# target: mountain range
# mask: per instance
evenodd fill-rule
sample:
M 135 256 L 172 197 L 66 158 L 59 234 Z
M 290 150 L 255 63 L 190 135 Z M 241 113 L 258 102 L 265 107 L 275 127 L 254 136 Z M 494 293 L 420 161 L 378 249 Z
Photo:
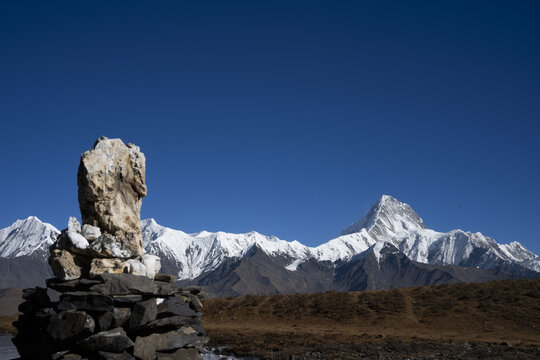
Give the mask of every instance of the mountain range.
M 428 229 L 418 214 L 408 205 L 384 194 L 364 217 L 344 229 L 339 236 L 317 247 L 308 247 L 296 241 L 287 241 L 253 232 L 242 234 L 204 231 L 192 234 L 161 226 L 153 219 L 142 220 L 142 228 L 145 251 L 161 258 L 163 272 L 177 274 L 181 284 L 195 284 L 204 286 L 209 293 L 216 296 L 225 296 L 249 294 L 270 294 L 338 290 L 343 291 L 375 289 L 503 279 L 540 277 L 540 257 L 527 250 L 519 243 L 499 244 L 493 239 L 482 234 L 455 230 L 445 233 Z M 38 284 L 51 275 L 47 262 L 48 246 L 53 243 L 59 230 L 33 216 L 0 230 L 0 287 L 26 287 Z

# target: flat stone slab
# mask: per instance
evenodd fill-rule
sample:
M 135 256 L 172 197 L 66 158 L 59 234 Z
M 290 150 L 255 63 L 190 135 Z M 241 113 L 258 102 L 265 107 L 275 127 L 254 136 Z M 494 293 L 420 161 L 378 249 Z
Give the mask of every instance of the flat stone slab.
M 179 349 L 186 345 L 196 341 L 197 337 L 197 331 L 196 331 L 190 327 L 183 327 L 180 329 L 161 334 L 154 334 L 144 337 L 136 337 L 134 350 L 133 354 L 137 357 L 143 360 L 154 360 L 157 355 L 156 351 L 166 351 Z
M 61 311 L 68 310 L 76 310 L 99 311 L 113 311 L 114 307 L 114 303 L 112 297 L 95 292 L 84 292 L 68 292 L 64 293 L 60 296 L 60 300 L 56 308 Z
M 57 278 L 48 278 L 46 282 L 47 287 L 60 292 L 88 291 L 91 286 L 101 283 L 97 280 L 92 280 L 84 278 L 81 278 L 73 280 L 69 280 L 65 281 Z
M 100 332 L 89 337 L 79 342 L 78 346 L 84 350 L 89 351 L 102 351 L 107 352 L 120 353 L 134 345 L 133 341 L 128 337 L 122 328 L 116 328 L 111 330 Z
M 177 276 L 171 274 L 157 273 L 154 278 L 155 280 L 160 281 L 171 283 L 176 283 L 177 279 Z
M 190 307 L 189 303 L 181 297 L 173 297 L 165 299 L 161 304 L 158 305 L 158 317 L 161 318 L 169 316 L 197 317 L 198 316 L 197 312 Z

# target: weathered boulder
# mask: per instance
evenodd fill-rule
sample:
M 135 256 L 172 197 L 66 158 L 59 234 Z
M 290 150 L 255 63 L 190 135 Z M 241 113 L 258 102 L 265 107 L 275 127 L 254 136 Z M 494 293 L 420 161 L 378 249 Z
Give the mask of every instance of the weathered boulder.
M 84 312 L 80 311 L 68 310 L 51 316 L 47 329 L 48 334 L 55 340 L 65 342 L 73 342 L 78 341 L 92 334 L 95 328 L 95 323 L 92 317 Z
M 91 242 L 97 239 L 101 236 L 101 231 L 98 227 L 87 224 L 82 225 L 82 231 L 81 233 L 87 240 Z
M 126 266 L 125 262 L 123 260 L 116 258 L 93 258 L 90 265 L 89 276 L 95 279 L 99 275 L 104 273 L 117 274 L 123 273 Z
M 121 353 L 134 345 L 133 341 L 127 336 L 125 331 L 121 328 L 116 328 L 114 329 L 100 332 L 90 336 L 78 343 L 79 347 L 88 351 L 100 351 L 117 353 Z
M 154 334 L 144 337 L 140 336 L 136 338 L 134 350 L 133 354 L 137 357 L 143 360 L 154 360 L 157 356 L 156 351 L 166 351 L 178 349 L 195 341 L 197 337 L 197 331 L 196 331 L 190 327 L 182 327 L 180 329 L 161 334 Z
M 71 280 L 79 278 L 81 275 L 81 269 L 75 262 L 73 255 L 69 252 L 65 250 L 61 249 L 52 249 L 49 259 L 49 264 L 55 276 L 60 279 L 65 280 Z
M 125 145 L 120 139 L 109 139 L 101 136 L 94 144 L 94 148 L 82 154 L 77 176 L 79 205 L 82 217 L 82 223 L 99 227 L 102 233 L 113 235 L 120 248 L 126 250 L 130 256 L 142 256 L 143 250 L 140 217 L 141 199 L 146 196 L 145 173 L 145 157 L 138 147 L 132 144 Z
M 116 258 L 127 259 L 133 256 L 130 250 L 123 247 L 123 244 L 117 240 L 114 236 L 107 234 L 103 234 L 97 239 L 92 242 L 88 247 L 88 251 L 90 256 L 100 258 Z

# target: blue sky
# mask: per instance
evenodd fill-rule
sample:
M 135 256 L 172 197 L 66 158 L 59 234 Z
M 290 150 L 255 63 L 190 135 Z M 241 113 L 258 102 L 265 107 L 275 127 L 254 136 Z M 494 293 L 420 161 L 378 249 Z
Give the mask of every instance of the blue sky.
M 143 201 L 142 218 L 152 217 L 163 225 L 194 233 L 200 230 L 242 232 L 254 230 L 315 246 L 339 234 L 340 230 L 365 214 L 381 194 L 389 194 L 411 205 L 431 228 L 442 231 L 458 228 L 490 235 L 500 242 L 519 241 L 538 254 L 540 250 L 538 223 L 540 212 L 540 4 L 535 1 L 409 1 L 335 2 L 331 1 L 213 2 L 151 1 L 34 2 L 14 1 L 0 3 L 0 117 L 2 125 L 1 158 L 2 162 L 0 228 L 32 214 L 62 229 L 70 215 L 78 215 L 76 176 L 79 157 L 99 136 L 118 137 L 141 146 L 147 158 L 148 197 Z

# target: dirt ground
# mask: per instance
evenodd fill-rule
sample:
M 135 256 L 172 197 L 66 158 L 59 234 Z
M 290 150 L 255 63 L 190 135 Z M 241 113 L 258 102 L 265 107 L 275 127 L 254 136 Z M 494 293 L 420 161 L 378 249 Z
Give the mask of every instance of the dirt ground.
M 233 352 L 243 355 L 259 355 L 266 359 L 390 359 L 540 359 L 540 280 L 514 280 L 475 284 L 461 284 L 376 291 L 340 293 L 336 292 L 267 296 L 249 296 L 221 299 L 207 299 L 204 303 L 204 324 L 210 336 L 212 346 L 226 346 Z

